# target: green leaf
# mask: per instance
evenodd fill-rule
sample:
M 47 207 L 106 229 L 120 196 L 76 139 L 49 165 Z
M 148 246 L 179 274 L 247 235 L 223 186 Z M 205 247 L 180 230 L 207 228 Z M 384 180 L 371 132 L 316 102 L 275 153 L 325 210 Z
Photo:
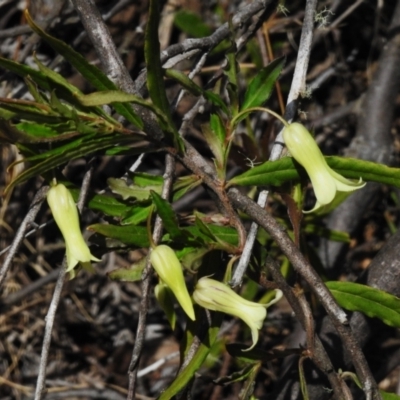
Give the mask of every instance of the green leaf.
M 59 134 L 54 128 L 61 126 L 66 129 L 66 124 L 45 125 L 41 123 L 32 123 L 26 122 L 15 125 L 11 124 L 7 121 L 0 119 L 0 140 L 8 143 L 17 144 L 36 144 L 56 142 L 66 140 L 81 134 L 78 131 Z
M 161 193 L 161 186 L 151 185 L 147 186 L 129 185 L 129 187 L 124 179 L 114 178 L 109 178 L 107 181 L 108 186 L 109 186 L 113 193 L 115 193 L 119 195 L 125 200 L 130 198 L 134 198 L 138 200 L 145 200 L 149 198 L 151 190 Z
M 37 25 L 35 24 L 27 10 L 25 10 L 24 14 L 27 21 L 32 30 L 36 33 L 52 47 L 55 51 L 61 55 L 82 74 L 82 76 L 92 84 L 97 90 L 117 90 L 117 87 L 102 71 L 91 64 L 81 55 L 65 43 L 49 35 L 45 32 Z M 116 111 L 134 125 L 142 129 L 143 127 L 143 123 L 138 115 L 134 111 L 130 105 L 115 103 L 113 105 Z M 35 76 L 43 82 L 42 78 L 36 74 L 30 77 L 39 83 L 35 78 Z M 50 86 L 47 90 L 51 90 Z
M 226 139 L 226 129 L 224 124 L 221 118 L 218 114 L 211 114 L 210 119 L 210 125 L 212 130 L 219 142 L 222 148 L 224 144 Z
M 140 281 L 142 277 L 142 274 L 146 264 L 146 257 L 144 257 L 137 262 L 133 264 L 128 268 L 120 268 L 113 270 L 107 274 L 110 279 L 115 281 L 130 282 Z
M 253 366 L 248 377 L 245 382 L 241 391 L 238 398 L 240 400 L 255 400 L 254 392 L 256 384 L 256 380 L 258 373 L 261 368 L 261 363 L 254 365 Z
M 102 195 L 89 192 L 88 199 L 88 207 L 92 210 L 101 212 L 109 216 L 120 218 L 131 208 L 127 205 L 112 197 L 106 195 Z M 72 195 L 75 201 L 78 201 L 80 190 L 75 188 L 69 188 Z
M 295 180 L 300 178 L 300 172 L 304 171 L 300 165 L 295 162 L 293 158 L 289 157 L 285 157 L 275 161 L 269 161 L 253 168 L 240 175 L 235 177 L 229 181 L 228 186 L 236 185 L 243 186 L 261 186 L 268 185 L 279 186 L 285 182 L 291 180 Z M 390 185 L 400 188 L 400 169 L 388 167 L 384 165 L 368 161 L 334 156 L 325 158 L 329 166 L 344 177 L 357 180 L 361 177 L 365 181 L 372 181 Z
M 146 187 L 150 186 L 159 187 L 160 189 L 160 193 L 164 181 L 163 177 L 159 175 L 155 175 L 143 172 L 136 172 L 133 174 L 131 174 L 131 178 L 133 183 L 141 187 Z
M 108 224 L 95 224 L 88 227 L 87 230 L 95 232 L 103 236 L 117 240 L 129 246 L 133 246 L 141 248 L 146 248 L 150 246 L 147 229 L 146 227 L 136 226 L 132 225 L 126 226 L 120 226 Z
M 124 217 L 121 221 L 121 225 L 137 225 L 147 220 L 151 211 L 152 211 L 153 207 L 152 205 L 148 205 L 147 206 L 148 202 L 145 203 L 147 204 L 137 203 L 131 206 L 124 216 Z
M 71 125 L 70 121 L 68 122 L 62 122 L 58 124 L 47 124 L 32 122 L 22 122 L 15 125 L 14 126 L 18 131 L 23 132 L 38 140 L 49 138 L 57 139 L 62 140 L 66 137 L 71 137 L 70 135 L 74 130 Z M 75 130 L 74 134 L 80 134 Z
M 212 236 L 204 234 L 199 228 L 198 226 L 193 226 L 181 228 L 191 234 L 192 237 L 199 237 L 207 243 L 213 243 L 218 242 L 218 240 L 228 243 L 233 246 L 237 246 L 238 242 L 238 236 L 237 232 L 234 228 L 223 226 L 211 225 L 207 225 L 207 231 L 212 234 Z
M 151 195 L 154 203 L 157 209 L 157 212 L 163 221 L 165 230 L 170 234 L 172 239 L 181 238 L 183 235 L 178 223 L 175 212 L 169 202 L 163 199 L 160 195 L 153 191 L 152 190 Z
M 225 147 L 223 138 L 225 137 L 225 132 L 224 127 L 222 123 L 217 115 L 213 114 L 211 117 L 211 125 L 203 124 L 201 127 L 203 135 L 212 152 L 215 157 L 217 170 L 222 170 L 224 163 Z
M 22 119 L 39 122 L 46 123 L 58 123 L 66 119 L 61 117 L 51 109 L 49 105 L 45 105 L 40 103 L 36 103 L 31 101 L 10 99 L 0 98 L 0 117 L 6 120 L 13 118 L 18 119 Z
M 16 185 L 22 183 L 31 178 L 42 174 L 60 165 L 68 162 L 74 159 L 90 155 L 92 153 L 126 142 L 130 143 L 134 142 L 134 136 L 120 135 L 105 136 L 88 138 L 86 140 L 80 139 L 61 147 L 42 154 L 39 156 L 43 160 L 26 169 L 11 182 L 5 189 L 4 194 L 5 194 Z M 25 161 L 31 161 L 35 159 L 35 157 L 29 158 Z
M 208 36 L 212 33 L 210 28 L 199 15 L 185 10 L 179 10 L 175 15 L 174 22 L 175 26 L 192 37 L 197 38 Z
M 48 100 L 45 95 L 40 92 L 36 83 L 32 80 L 30 76 L 26 76 L 24 79 L 25 83 L 27 86 L 30 93 L 34 99 L 37 103 L 46 104 L 48 104 Z
M 235 177 L 228 182 L 229 186 L 233 185 L 246 186 L 261 186 L 268 185 L 279 186 L 285 182 L 290 180 L 299 179 L 299 174 L 297 168 L 300 168 L 291 157 L 285 157 L 275 161 L 268 161 L 260 165 L 250 169 L 242 174 Z
M 236 247 L 238 240 L 237 232 L 233 228 L 216 226 L 217 225 L 205 224 L 197 215 L 195 220 L 196 226 L 182 228 L 182 229 L 191 233 L 193 238 L 199 238 L 206 243 L 211 245 L 210 249 L 211 248 L 220 249 L 232 253 L 236 252 Z
M 285 57 L 281 57 L 273 61 L 268 65 L 259 71 L 250 83 L 245 94 L 244 100 L 241 109 L 241 111 L 254 107 L 258 107 L 263 105 L 271 95 L 274 85 L 280 74 L 282 70 L 285 63 Z
M 396 327 L 400 327 L 400 298 L 399 298 L 381 290 L 357 283 L 347 282 L 340 282 L 333 281 L 325 283 L 341 307 L 342 307 L 351 311 L 358 311 L 363 313 L 370 317 L 381 319 L 385 324 Z
M 156 114 L 158 118 L 162 119 L 166 123 L 165 117 L 162 111 L 157 107 L 148 101 L 143 99 L 137 95 L 131 94 L 118 90 L 103 90 L 101 91 L 95 92 L 85 95 L 80 95 L 76 97 L 80 104 L 87 107 L 98 106 L 112 104 L 115 106 L 115 104 L 124 103 L 132 103 L 140 105 L 150 110 Z
M 196 175 L 189 175 L 187 176 L 179 177 L 175 182 L 173 186 L 173 201 L 177 201 L 178 200 L 184 195 L 201 184 L 203 182 L 202 181 L 200 177 Z
M 66 89 L 66 91 L 71 93 L 73 95 L 79 95 L 83 93 L 75 86 L 69 83 L 63 76 L 56 72 L 54 70 L 47 67 L 43 64 L 37 59 L 36 55 L 34 55 L 34 60 L 40 71 L 52 82 Z

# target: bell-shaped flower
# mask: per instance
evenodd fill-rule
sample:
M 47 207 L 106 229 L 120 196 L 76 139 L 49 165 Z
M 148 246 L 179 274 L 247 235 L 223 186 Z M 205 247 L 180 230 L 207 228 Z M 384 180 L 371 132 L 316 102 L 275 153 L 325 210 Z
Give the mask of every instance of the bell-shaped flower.
M 333 201 L 337 192 L 351 192 L 361 188 L 367 184 L 360 179 L 356 182 L 345 178 L 330 168 L 327 163 L 322 153 L 314 139 L 308 130 L 301 123 L 291 123 L 283 129 L 283 138 L 288 149 L 295 160 L 304 167 L 309 176 L 312 183 L 317 201 L 313 209 L 306 213 L 312 212 L 323 206 L 327 205 Z
M 187 315 L 193 320 L 195 320 L 195 315 L 192 301 L 187 289 L 181 265 L 174 251 L 168 245 L 159 245 L 151 251 L 150 258 L 151 263 L 162 281 L 170 288 L 177 300 Z
M 84 268 L 90 269 L 91 267 L 90 261 L 102 261 L 92 255 L 82 235 L 79 222 L 79 217 L 77 208 L 72 196 L 68 189 L 62 184 L 58 184 L 50 188 L 47 195 L 47 201 L 51 210 L 53 217 L 63 236 L 66 246 L 67 268 L 67 272 L 71 272 L 73 278 L 74 275 L 73 270 L 80 262 Z
M 196 303 L 205 308 L 214 311 L 222 312 L 239 318 L 245 322 L 250 328 L 253 342 L 252 346 L 245 351 L 251 350 L 257 343 L 259 336 L 259 330 L 262 328 L 263 322 L 267 315 L 267 307 L 276 302 L 282 297 L 282 292 L 278 289 L 274 300 L 266 304 L 262 304 L 246 300 L 233 291 L 230 287 L 223 283 L 207 277 L 201 277 L 198 281 L 193 294 L 193 299 Z

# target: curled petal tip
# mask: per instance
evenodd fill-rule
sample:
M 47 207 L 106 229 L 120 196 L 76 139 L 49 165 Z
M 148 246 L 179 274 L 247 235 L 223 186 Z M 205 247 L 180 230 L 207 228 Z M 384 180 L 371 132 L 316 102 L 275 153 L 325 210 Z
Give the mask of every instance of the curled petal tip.
M 284 128 L 283 135 L 286 146 L 295 160 L 304 167 L 309 176 L 314 189 L 315 195 L 317 200 L 315 206 L 310 211 L 302 211 L 305 213 L 310 213 L 315 211 L 320 208 L 329 204 L 333 201 L 338 192 L 351 192 L 364 187 L 366 183 L 360 178 L 358 182 L 347 179 L 330 168 L 327 163 L 322 153 L 314 139 L 306 128 L 301 123 L 293 123 Z
M 281 296 L 281 291 L 277 292 L 276 299 L 268 304 L 265 305 L 249 301 L 241 297 L 228 286 L 223 283 L 207 277 L 201 277 L 197 284 L 193 296 L 194 301 L 202 307 L 213 311 L 217 311 L 232 315 L 241 319 L 248 325 L 251 331 L 252 339 L 252 346 L 244 351 L 248 351 L 254 348 L 259 338 L 259 330 L 262 328 L 263 322 L 267 315 L 267 307 L 277 301 Z

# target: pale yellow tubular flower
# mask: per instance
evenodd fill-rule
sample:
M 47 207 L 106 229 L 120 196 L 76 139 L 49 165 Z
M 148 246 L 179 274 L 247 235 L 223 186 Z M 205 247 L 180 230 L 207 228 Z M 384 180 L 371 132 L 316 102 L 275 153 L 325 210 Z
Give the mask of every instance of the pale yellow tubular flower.
M 193 300 L 198 304 L 204 308 L 214 311 L 222 312 L 239 318 L 245 322 L 249 327 L 251 331 L 253 345 L 245 351 L 251 350 L 257 344 L 259 337 L 259 330 L 262 328 L 263 322 L 267 315 L 267 307 L 276 302 L 282 297 L 282 291 L 277 291 L 275 299 L 267 304 L 262 304 L 249 301 L 241 297 L 228 286 L 223 283 L 207 277 L 203 277 L 198 280 L 193 296 Z
M 293 123 L 284 128 L 283 133 L 283 138 L 288 149 L 295 160 L 304 167 L 312 183 L 317 201 L 313 209 L 308 211 L 302 211 L 308 213 L 312 212 L 323 206 L 327 205 L 333 201 L 337 192 L 350 192 L 364 187 L 366 183 L 360 178 L 358 182 L 347 179 L 337 173 L 329 167 L 322 153 L 314 139 L 308 130 L 301 123 Z
M 151 263 L 162 281 L 170 288 L 179 303 L 190 319 L 195 320 L 195 315 L 192 301 L 187 289 L 181 265 L 174 251 L 168 245 L 159 245 L 151 251 L 150 258 Z
M 101 260 L 93 256 L 90 252 L 89 248 L 85 242 L 80 229 L 78 210 L 71 194 L 67 188 L 62 184 L 58 184 L 50 188 L 47 195 L 47 200 L 55 221 L 63 236 L 66 245 L 67 267 L 67 272 L 72 271 L 80 262 L 83 267 L 90 268 L 90 261 L 101 261 Z

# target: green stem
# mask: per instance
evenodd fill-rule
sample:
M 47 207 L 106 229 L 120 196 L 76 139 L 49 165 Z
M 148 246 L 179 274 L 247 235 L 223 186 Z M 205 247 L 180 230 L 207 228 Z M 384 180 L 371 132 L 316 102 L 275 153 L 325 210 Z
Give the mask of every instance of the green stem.
M 253 112 L 258 111 L 266 112 L 272 115 L 282 122 L 282 123 L 285 127 L 289 126 L 288 122 L 281 116 L 277 113 L 268 108 L 262 107 L 253 107 L 242 111 L 239 113 L 232 119 L 231 124 L 232 128 L 234 126 L 236 121 L 241 117 L 246 114 Z

